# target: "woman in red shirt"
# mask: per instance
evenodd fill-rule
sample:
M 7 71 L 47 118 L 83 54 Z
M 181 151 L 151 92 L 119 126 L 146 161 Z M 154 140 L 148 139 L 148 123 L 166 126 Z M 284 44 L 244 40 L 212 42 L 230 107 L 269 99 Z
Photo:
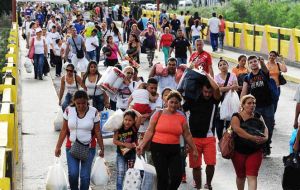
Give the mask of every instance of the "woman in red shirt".
M 169 52 L 170 46 L 173 40 L 173 36 L 174 35 L 170 34 L 170 30 L 169 27 L 165 27 L 164 33 L 165 32 L 161 37 L 161 38 L 159 46 L 159 52 L 162 48 L 163 54 L 164 52 L 164 57 L 165 63 L 167 66 L 167 62 L 169 57 Z
M 151 141 L 151 153 L 155 168 L 156 169 L 158 182 L 157 183 L 157 190 L 178 189 L 181 182 L 182 174 L 182 160 L 180 152 L 180 136 L 182 135 L 193 153 L 193 159 L 198 159 L 198 153 L 195 145 L 192 139 L 192 136 L 189 130 L 186 118 L 181 111 L 177 111 L 179 107 L 182 100 L 181 95 L 176 91 L 171 91 L 167 97 L 167 105 L 165 109 L 158 111 L 154 113 L 150 120 L 149 126 L 145 134 L 144 138 L 139 145 L 136 150 L 138 155 L 141 155 L 147 143 Z

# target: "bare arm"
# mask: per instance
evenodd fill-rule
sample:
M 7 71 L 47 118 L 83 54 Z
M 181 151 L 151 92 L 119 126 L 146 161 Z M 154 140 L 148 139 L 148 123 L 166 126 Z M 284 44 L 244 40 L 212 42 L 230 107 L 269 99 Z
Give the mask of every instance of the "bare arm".
M 243 82 L 242 92 L 241 93 L 240 98 L 241 98 L 247 94 L 248 94 L 248 83 L 247 82 Z
M 59 104 L 60 106 L 61 102 L 64 92 L 65 88 L 65 77 L 64 75 L 61 79 L 61 82 L 59 94 Z
M 183 125 L 183 135 L 184 139 L 187 143 L 189 146 L 190 147 L 191 147 L 194 152 L 197 152 L 197 150 L 192 138 L 192 136 L 188 127 L 187 123 Z
M 172 53 L 174 48 L 170 47 L 169 55 L 170 57 Z
M 216 100 L 219 100 L 221 98 L 221 94 L 220 89 L 218 85 L 210 75 L 211 74 L 206 73 L 206 75 L 213 89 L 213 93 L 214 93 L 213 95 Z
M 214 74 L 212 65 L 213 64 L 209 65 L 209 73 L 213 78 L 214 76 Z
M 149 78 L 154 77 L 156 73 L 155 74 L 156 66 L 157 65 L 154 65 L 151 70 L 149 74 Z
M 93 130 L 95 134 L 97 141 L 98 144 L 100 149 L 99 155 L 100 157 L 104 157 L 104 147 L 103 140 L 100 128 L 100 122 L 98 122 L 94 124 L 94 126 Z
M 68 57 L 69 51 L 70 50 L 69 45 L 69 43 L 67 43 L 65 53 L 65 61 Z
M 80 76 L 76 75 L 76 80 L 79 85 L 84 89 L 84 86 L 83 81 Z
M 264 73 L 269 73 L 269 72 L 268 68 L 267 68 L 265 63 L 263 59 L 261 59 L 259 60 L 261 68 Z
M 296 105 L 295 114 L 294 123 L 294 127 L 295 129 L 298 128 L 298 120 L 300 112 L 300 103 L 297 103 Z
M 60 132 L 56 147 L 55 152 L 55 156 L 58 157 L 61 155 L 61 148 L 65 138 L 66 138 L 67 135 L 68 123 L 67 124 L 68 121 L 64 119 L 62 128 Z
M 279 65 L 281 72 L 287 72 L 287 68 L 285 63 L 284 62 L 283 60 Z

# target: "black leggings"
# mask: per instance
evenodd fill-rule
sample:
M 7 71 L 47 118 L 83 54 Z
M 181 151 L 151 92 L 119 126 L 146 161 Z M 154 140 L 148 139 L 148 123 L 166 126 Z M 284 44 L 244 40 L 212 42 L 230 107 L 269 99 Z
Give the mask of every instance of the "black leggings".
M 152 158 L 157 174 L 157 190 L 177 190 L 179 187 L 181 182 L 182 176 L 182 160 L 180 152 L 180 145 L 178 144 L 163 144 L 153 143 L 152 141 L 151 148 L 151 152 Z

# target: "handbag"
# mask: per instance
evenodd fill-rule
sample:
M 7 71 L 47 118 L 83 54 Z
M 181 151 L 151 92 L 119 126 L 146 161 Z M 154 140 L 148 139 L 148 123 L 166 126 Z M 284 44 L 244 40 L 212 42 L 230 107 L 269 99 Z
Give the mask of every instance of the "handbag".
M 279 71 L 279 79 L 278 77 L 279 81 L 280 86 L 281 85 L 285 85 L 287 82 L 283 75 L 282 74 L 279 64 L 278 62 L 277 64 Z
M 145 146 L 144 150 L 149 151 L 151 146 L 151 142 L 153 137 L 153 135 L 150 141 L 149 139 L 149 141 Z M 158 122 L 158 121 L 160 118 L 162 114 L 163 110 L 160 110 L 158 114 L 159 114 L 156 122 L 154 126 L 154 133 L 155 131 L 156 126 Z
M 77 135 L 78 121 L 78 117 L 76 114 L 76 140 L 72 145 L 70 151 L 70 153 L 73 157 L 82 161 L 86 161 L 88 159 L 89 153 L 89 146 L 90 142 L 89 144 L 85 144 L 81 142 L 77 139 Z
M 72 36 L 72 40 L 73 40 L 76 51 L 76 55 L 78 59 L 82 59 L 84 56 L 84 52 L 82 48 L 80 50 L 78 49 L 73 37 Z
M 223 135 L 220 141 L 219 140 L 219 145 L 220 151 L 222 155 L 223 158 L 227 159 L 231 159 L 233 157 L 234 151 L 234 132 L 231 126 L 230 126 Z
M 31 59 L 35 58 L 34 57 L 35 52 L 34 43 L 35 38 L 33 38 L 31 44 L 28 54 L 28 58 Z
M 217 109 L 216 114 L 215 116 L 216 120 L 221 120 L 220 117 L 220 105 Z M 224 87 L 226 87 L 228 83 L 230 77 L 230 73 L 228 73 L 225 80 L 224 85 Z M 220 103 L 222 103 L 225 97 L 225 93 L 222 93 L 221 97 L 220 98 Z

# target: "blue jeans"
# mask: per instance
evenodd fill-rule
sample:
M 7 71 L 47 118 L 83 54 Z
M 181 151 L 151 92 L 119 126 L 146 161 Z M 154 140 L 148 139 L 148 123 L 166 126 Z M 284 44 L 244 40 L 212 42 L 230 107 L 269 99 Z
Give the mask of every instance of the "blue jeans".
M 210 40 L 213 51 L 217 51 L 218 49 L 218 33 L 210 33 Z
M 257 106 L 255 111 L 262 115 L 263 118 L 266 125 L 268 129 L 268 141 L 266 142 L 266 146 L 270 146 L 271 142 L 274 126 L 274 106 L 272 103 L 272 105 L 264 107 L 258 108 Z
M 181 65 L 182 64 L 187 64 L 187 58 L 177 58 L 179 57 L 176 58 L 177 62 L 177 66 Z
M 162 51 L 164 55 L 165 64 L 167 65 L 169 57 L 169 51 L 170 47 L 168 47 L 164 46 L 163 48 L 162 46 Z
M 222 50 L 224 46 L 224 42 L 225 32 L 219 32 L 219 39 L 220 47 Z
M 80 190 L 87 190 L 89 189 L 90 181 L 91 169 L 93 160 L 95 156 L 95 152 L 96 152 L 95 148 L 90 148 L 89 152 L 89 156 L 87 160 L 85 161 L 81 161 L 77 159 L 72 157 L 72 155 L 70 153 L 70 149 L 67 148 L 66 151 L 67 162 L 68 168 L 68 173 L 70 188 L 72 190 L 79 190 L 78 185 L 78 181 L 79 175 L 80 173 Z M 80 167 L 80 171 L 79 169 Z
M 103 111 L 104 107 L 104 99 L 103 95 L 96 95 L 95 97 L 91 96 L 88 98 L 92 99 L 93 97 L 93 105 L 89 105 L 95 107 L 99 112 L 102 111 Z
M 192 36 L 192 41 L 194 50 L 196 48 L 195 43 L 196 40 L 201 38 L 199 37 L 201 36 Z
M 63 113 L 67 107 L 68 107 L 72 100 L 73 95 L 69 93 L 68 92 L 65 96 L 64 102 L 62 103 L 62 107 Z
M 91 51 L 87 52 L 87 57 L 89 61 L 92 60 L 96 61 L 96 53 L 94 49 L 93 51 Z
M 44 58 L 44 54 L 34 54 L 34 74 L 36 79 L 37 77 L 42 78 L 43 74 Z
M 123 188 L 123 182 L 126 172 L 127 171 L 129 167 L 128 168 L 129 161 L 133 163 L 135 162 L 135 155 L 133 154 L 131 158 L 126 158 L 122 155 L 119 153 L 117 153 L 117 180 L 116 189 L 118 190 L 122 190 Z

